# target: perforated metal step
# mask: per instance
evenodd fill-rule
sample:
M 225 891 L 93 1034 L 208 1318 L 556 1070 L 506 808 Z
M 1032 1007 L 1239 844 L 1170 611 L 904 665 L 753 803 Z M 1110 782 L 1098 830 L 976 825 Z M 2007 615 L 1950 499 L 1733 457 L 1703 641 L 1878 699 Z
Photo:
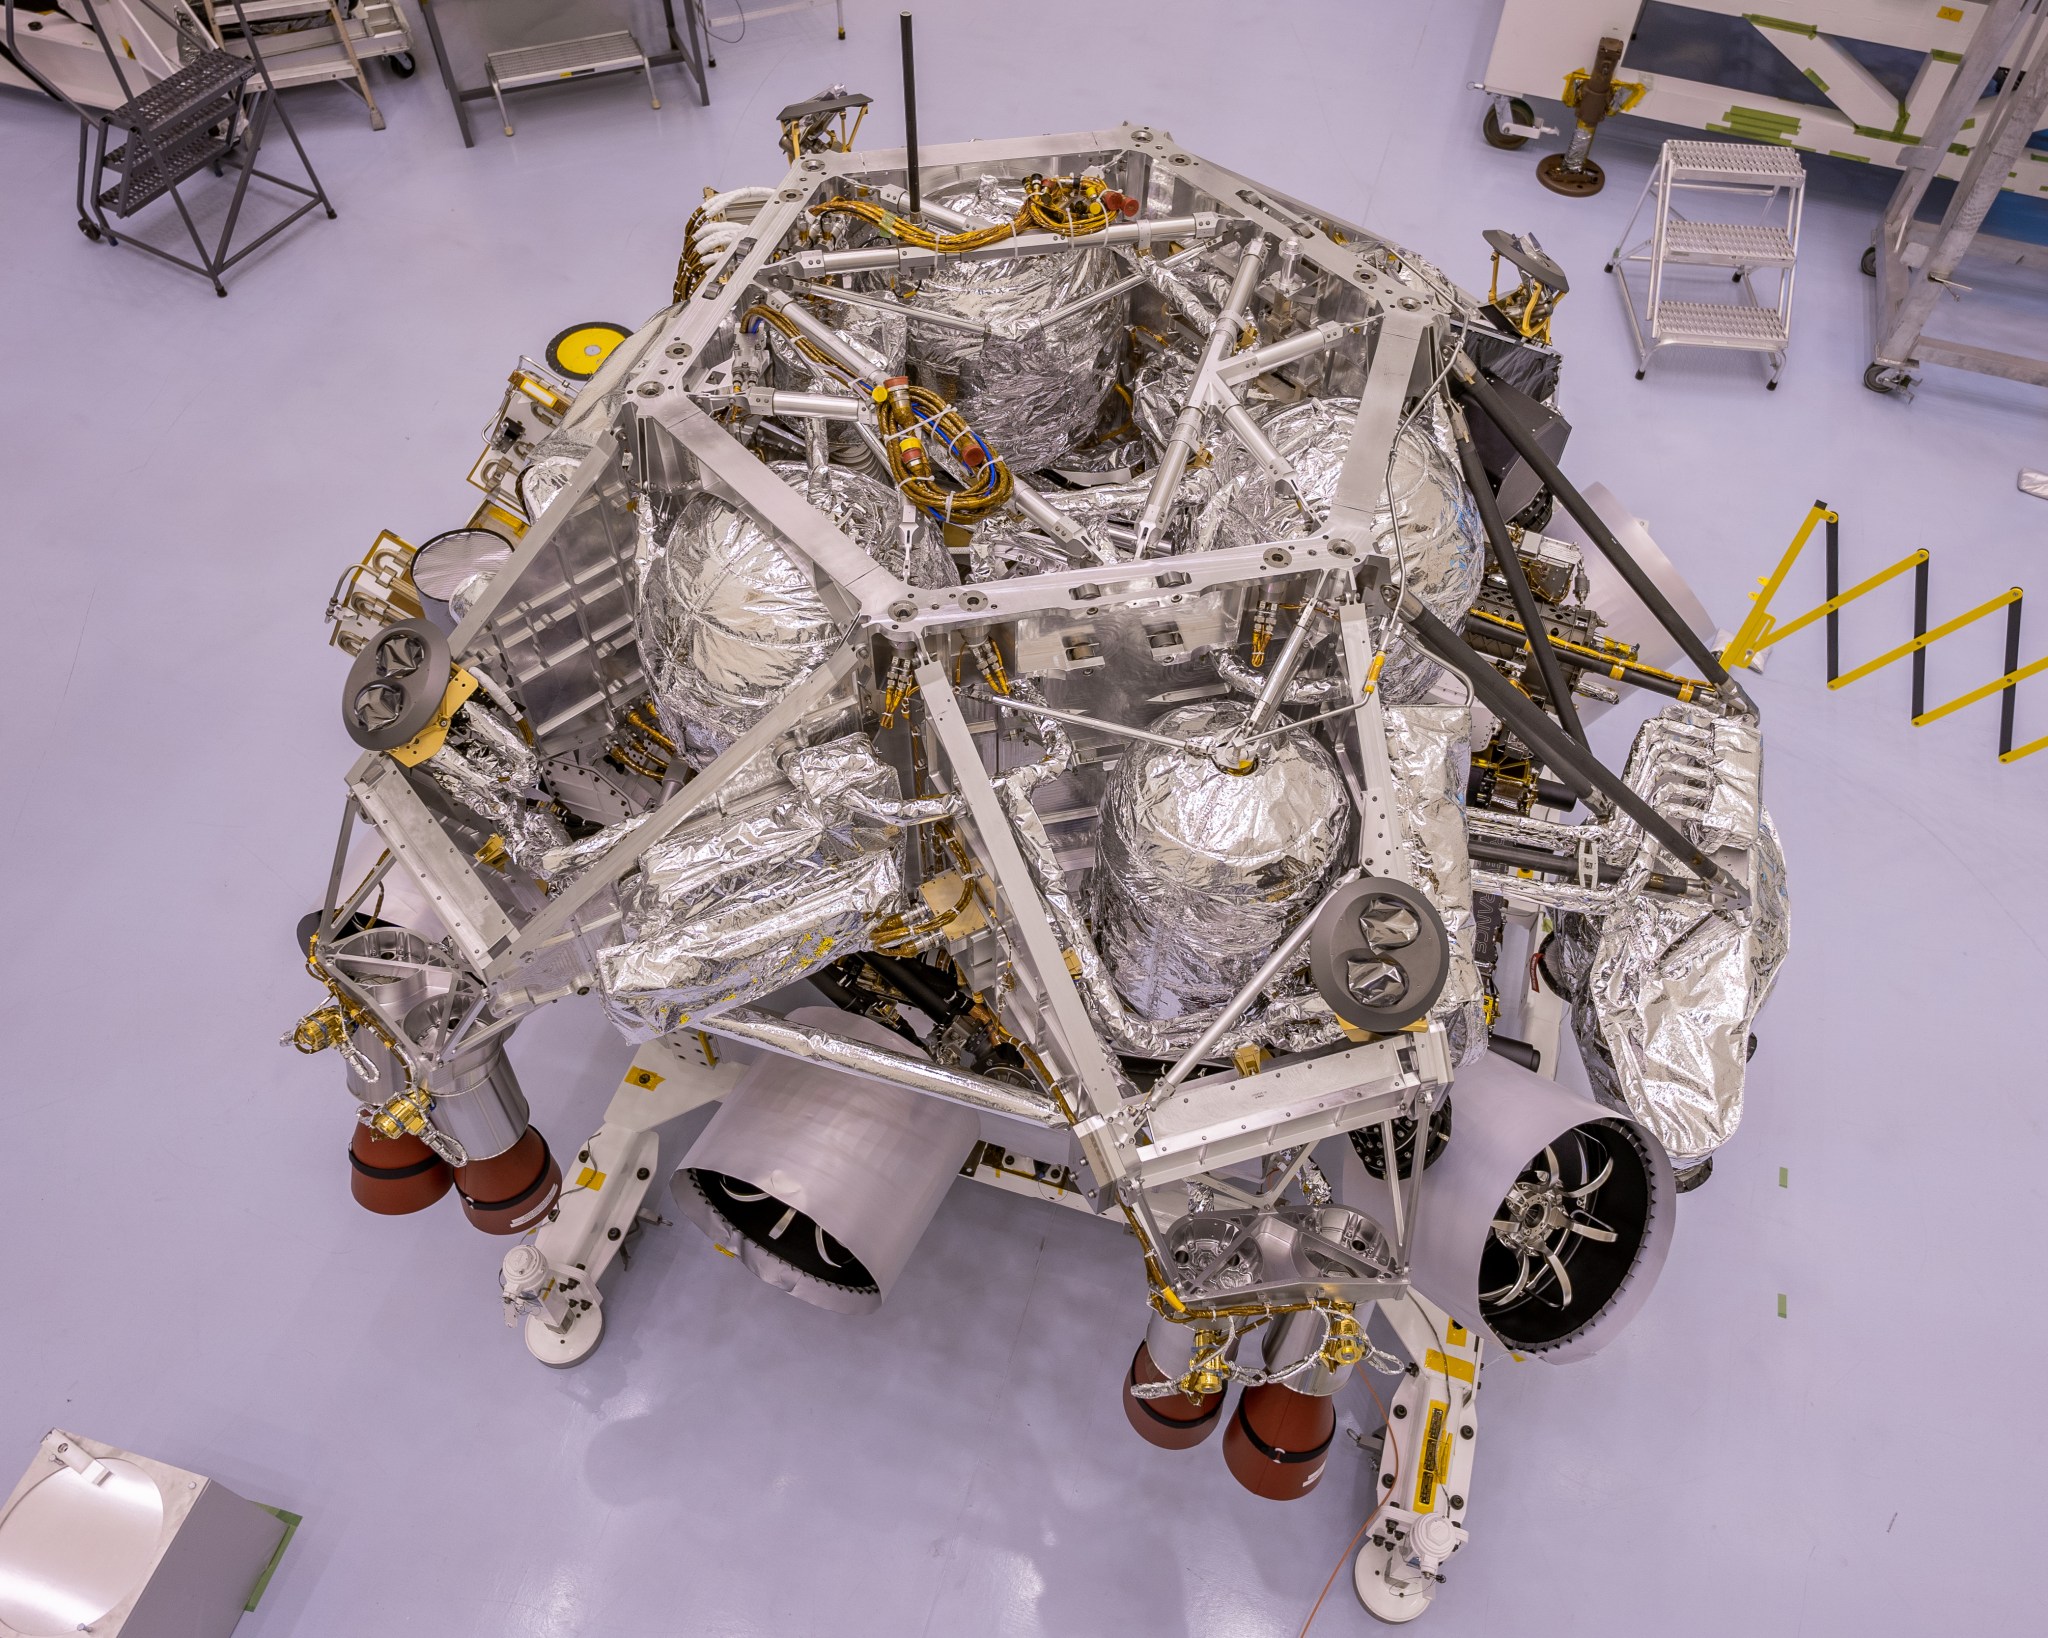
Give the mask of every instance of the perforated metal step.
M 1785 350 L 1789 326 L 1776 310 L 1747 305 L 1664 300 L 1657 308 L 1650 333 L 1658 343 L 1719 347 L 1772 352 Z
M 1673 180 L 1711 180 L 1770 184 L 1802 180 L 1805 172 L 1795 150 L 1759 144 L 1673 141 L 1666 144 L 1666 154 Z
M 1734 267 L 1793 266 L 1795 259 L 1794 247 L 1788 233 L 1780 227 L 1693 221 L 1672 218 L 1666 225 L 1665 258 L 1667 262 Z
M 506 90 L 533 86 L 556 80 L 619 71 L 647 69 L 647 58 L 630 32 L 620 31 L 590 37 L 492 53 L 486 58 L 488 76 L 496 85 Z

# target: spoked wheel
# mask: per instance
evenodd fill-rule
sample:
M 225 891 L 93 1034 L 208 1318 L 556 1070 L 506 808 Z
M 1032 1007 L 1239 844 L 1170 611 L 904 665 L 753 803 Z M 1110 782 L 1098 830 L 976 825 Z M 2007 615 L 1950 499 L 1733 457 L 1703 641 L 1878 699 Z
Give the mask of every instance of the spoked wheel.
M 875 1291 L 873 1276 L 852 1252 L 809 1216 L 769 1192 L 741 1179 L 703 1169 L 693 1169 L 690 1175 L 702 1196 L 733 1230 L 782 1261 L 817 1280 L 852 1291 Z
M 1478 1295 L 1482 1314 L 1502 1339 L 1514 1345 L 1540 1347 L 1579 1330 L 1608 1305 L 1627 1278 L 1648 1229 L 1649 1175 L 1641 1153 L 1617 1123 L 1603 1120 L 1576 1127 L 1534 1156 L 1501 1203 L 1480 1262 Z
M 1482 122 L 1482 135 L 1490 147 L 1512 151 L 1524 147 L 1530 138 L 1510 134 L 1502 129 L 1496 107 L 1489 105 Z M 1526 126 L 1536 124 L 1532 106 L 1517 97 L 1510 102 L 1513 121 Z

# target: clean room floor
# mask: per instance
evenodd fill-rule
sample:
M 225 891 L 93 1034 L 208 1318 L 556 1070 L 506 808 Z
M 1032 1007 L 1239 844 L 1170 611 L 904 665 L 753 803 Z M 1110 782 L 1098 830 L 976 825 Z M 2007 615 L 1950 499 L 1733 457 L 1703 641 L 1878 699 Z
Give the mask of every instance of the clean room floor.
M 1295 1635 L 1371 1494 L 1371 1467 L 1346 1443 L 1312 1498 L 1278 1506 L 1241 1492 L 1211 1446 L 1176 1456 L 1139 1443 L 1116 1398 L 1143 1316 L 1140 1264 L 1116 1227 L 963 1185 L 881 1314 L 851 1322 L 795 1304 L 749 1277 L 686 1225 L 654 1231 L 613 1288 L 606 1344 L 582 1370 L 546 1372 L 499 1323 L 499 1254 L 447 1204 L 416 1219 L 373 1219 L 349 1202 L 340 1068 L 276 1044 L 320 993 L 293 958 L 289 931 L 324 883 L 349 758 L 320 612 L 336 576 L 386 526 L 415 541 L 467 518 L 466 474 L 509 367 L 576 319 L 639 321 L 667 299 L 682 224 L 700 191 L 779 177 L 773 111 L 837 78 L 877 96 L 871 140 L 900 141 L 895 7 L 851 0 L 843 45 L 827 7 L 760 18 L 721 57 L 708 110 L 667 70 L 659 114 L 632 78 L 521 97 L 511 141 L 478 109 L 478 147 L 465 151 L 429 61 L 411 82 L 380 81 L 387 131 L 337 88 L 291 93 L 290 106 L 342 214 L 306 222 L 235 276 L 229 297 L 138 254 L 89 244 L 70 225 L 74 129 L 54 108 L 0 93 L 0 563 L 9 615 L 0 654 L 0 1240 L 15 1281 L 0 1309 L 0 1487 L 53 1423 L 198 1469 L 307 1519 L 247 1638 L 625 1638 L 629 1635 Z M 1641 1319 L 1591 1362 L 1491 1364 L 1467 1547 L 1422 1631 L 1611 1638 L 2034 1630 L 2048 1401 L 2028 1387 L 2044 1345 L 2042 1054 L 2048 755 L 2000 767 L 1993 705 L 1914 730 L 1904 666 L 1831 694 L 1818 633 L 1786 643 L 1754 686 L 1768 732 L 1767 794 L 1790 858 L 1795 948 L 1760 1029 L 1744 1127 L 1682 1211 L 1669 1267 Z M 1656 150 L 1642 129 L 1602 134 L 1607 192 L 1568 203 L 1477 135 L 1494 1 L 956 5 L 919 7 L 921 127 L 927 143 L 1148 120 L 1221 163 L 1382 230 L 1483 289 L 1483 227 L 1532 228 L 1581 285 L 1559 315 L 1572 472 L 1620 494 L 1729 627 L 1815 497 L 1841 509 L 1847 578 L 1929 547 L 1936 619 L 2048 575 L 2048 506 L 2015 491 L 2016 469 L 2047 462 L 2040 391 L 1938 370 L 1910 404 L 1862 390 L 1869 284 L 1855 271 L 1889 176 L 1815 173 L 1789 369 L 1770 394 L 1753 359 L 1671 355 L 1638 385 L 1605 260 Z M 539 1125 L 564 1148 L 594 1126 L 630 1052 L 589 1005 L 532 1019 L 513 1049 Z M 1999 674 L 1993 621 L 1933 652 L 1932 700 Z M 1909 635 L 1904 581 L 1846 618 L 1852 660 Z M 1341 1578 L 1314 1632 L 1369 1628 Z M 2021 691 L 2020 738 L 2048 733 L 2048 679 Z M 1820 600 L 1818 551 L 1786 591 L 1787 610 Z M 2044 608 L 2022 658 L 2048 648 Z

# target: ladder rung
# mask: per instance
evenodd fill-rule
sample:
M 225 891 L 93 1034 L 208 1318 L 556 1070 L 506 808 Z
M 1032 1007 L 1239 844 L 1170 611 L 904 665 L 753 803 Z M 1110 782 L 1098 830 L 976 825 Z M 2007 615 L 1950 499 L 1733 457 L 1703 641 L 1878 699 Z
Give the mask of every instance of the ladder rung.
M 1726 266 L 1793 266 L 1796 254 L 1788 233 L 1779 227 L 1697 221 L 1673 218 L 1666 223 L 1664 261 Z
M 1782 351 L 1787 344 L 1787 326 L 1777 309 L 1741 303 L 1718 303 L 1664 300 L 1659 303 L 1652 327 L 1653 338 L 1660 342 Z

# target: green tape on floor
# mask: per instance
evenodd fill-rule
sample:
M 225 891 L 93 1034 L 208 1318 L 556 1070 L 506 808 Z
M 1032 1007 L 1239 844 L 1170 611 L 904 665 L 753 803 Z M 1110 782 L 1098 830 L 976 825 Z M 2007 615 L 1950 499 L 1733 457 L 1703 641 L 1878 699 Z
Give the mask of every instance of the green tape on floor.
M 1787 1296 L 1783 1293 L 1779 1293 L 1777 1297 L 1777 1316 L 1782 1319 L 1787 1318 Z
M 1781 1166 L 1779 1173 L 1779 1186 L 1782 1188 L 1789 1188 L 1789 1168 Z

